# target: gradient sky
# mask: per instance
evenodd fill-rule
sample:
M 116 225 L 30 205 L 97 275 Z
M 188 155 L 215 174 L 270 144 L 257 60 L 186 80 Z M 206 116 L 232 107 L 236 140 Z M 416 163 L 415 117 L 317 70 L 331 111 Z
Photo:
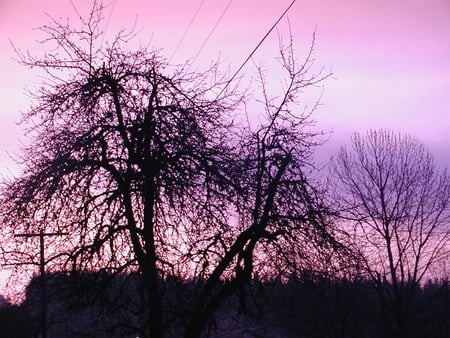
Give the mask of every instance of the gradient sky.
M 323 162 L 356 131 L 363 132 L 370 128 L 387 128 L 418 137 L 430 148 L 440 165 L 450 167 L 450 0 L 297 0 L 288 15 L 299 60 L 308 51 L 313 31 L 317 30 L 315 55 L 317 69 L 324 66 L 326 71 L 333 70 L 334 78 L 326 82 L 321 107 L 314 116 L 318 123 L 317 128 L 333 132 L 328 143 L 319 150 L 318 159 Z M 34 74 L 14 61 L 14 52 L 9 39 L 19 48 L 36 54 L 43 50 L 36 40 L 43 37 L 35 28 L 50 22 L 46 12 L 56 18 L 70 17 L 70 22 L 77 22 L 69 0 L 0 0 L 0 93 L 2 101 L 0 108 L 0 175 L 6 175 L 17 170 L 7 153 L 13 154 L 18 152 L 21 140 L 25 140 L 21 127 L 16 125 L 21 111 L 26 111 L 30 101 L 24 93 L 24 87 L 33 87 L 39 80 Z M 195 56 L 225 8 L 230 4 L 221 21 L 196 60 L 193 68 L 201 69 L 220 56 L 233 74 L 292 0 L 233 0 L 204 0 L 196 18 L 171 63 L 180 63 Z M 131 27 L 137 18 L 136 29 L 142 42 L 161 51 L 169 59 L 202 0 L 112 0 L 105 12 L 106 39 L 122 26 Z M 265 62 L 269 72 L 277 55 L 278 37 L 274 31 L 254 56 L 256 63 Z M 83 15 L 89 11 L 90 0 L 72 0 Z M 279 35 L 289 37 L 289 25 L 286 17 L 278 26 Z M 252 74 L 251 63 L 246 66 L 241 75 Z
M 369 128 L 387 128 L 419 137 L 431 150 L 441 165 L 450 166 L 450 0 L 445 0 L 298 0 L 288 13 L 298 57 L 302 58 L 308 49 L 312 33 L 317 28 L 315 55 L 316 66 L 332 70 L 335 78 L 326 82 L 321 108 L 315 115 L 319 129 L 334 131 L 329 141 L 319 153 L 319 159 L 324 160 L 349 138 L 353 131 L 365 132 Z M 6 152 L 16 153 L 24 132 L 14 123 L 19 119 L 19 110 L 26 110 L 30 102 L 22 88 L 35 84 L 37 80 L 33 73 L 16 63 L 9 39 L 19 48 L 37 52 L 42 48 L 36 41 L 43 36 L 35 28 L 49 22 L 46 12 L 56 18 L 70 17 L 70 22 L 77 23 L 69 0 L 0 0 L 0 91 L 2 99 L 0 110 L 0 174 L 15 170 Z M 106 38 L 122 26 L 131 27 L 137 18 L 136 28 L 141 41 L 162 51 L 163 56 L 170 58 L 198 7 L 202 3 L 197 16 L 181 45 L 172 59 L 172 63 L 179 63 L 195 56 L 230 0 L 225 0 L 137 0 L 112 0 L 104 13 L 110 20 L 106 28 Z M 233 0 L 216 29 L 196 60 L 193 68 L 200 68 L 220 56 L 233 73 L 292 0 Z M 273 32 L 254 56 L 257 63 L 266 62 L 269 71 L 277 54 L 278 40 L 277 33 Z M 90 0 L 73 0 L 81 13 L 88 13 Z M 278 26 L 279 34 L 287 39 L 289 25 L 286 17 Z M 253 70 L 250 62 L 243 71 L 242 75 Z

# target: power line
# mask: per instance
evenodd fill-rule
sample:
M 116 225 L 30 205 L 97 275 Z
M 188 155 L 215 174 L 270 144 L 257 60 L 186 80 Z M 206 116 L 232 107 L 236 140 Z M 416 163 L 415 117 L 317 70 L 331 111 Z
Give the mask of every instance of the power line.
M 193 23 L 197 16 L 205 0 L 202 0 L 196 10 L 188 25 L 185 30 L 176 47 L 169 60 L 169 64 L 178 50 L 180 46 L 184 40 Z
M 40 264 L 39 262 L 40 270 L 40 275 L 39 279 L 40 285 L 40 291 L 41 313 L 40 323 L 41 337 L 44 338 L 48 338 L 47 325 L 47 304 L 45 272 L 45 267 L 46 263 L 45 258 L 45 252 L 44 237 L 51 236 L 59 236 L 68 235 L 68 233 L 59 232 L 47 233 L 43 232 L 41 229 L 39 233 L 24 233 L 16 234 L 15 237 L 24 237 L 28 238 L 33 237 L 39 237 L 40 241 Z
M 223 88 L 218 95 L 219 97 L 224 91 L 236 77 L 238 73 L 242 70 L 246 63 L 251 59 L 254 54 L 259 48 L 265 40 L 286 14 L 294 4 L 297 0 L 293 0 L 289 6 L 286 9 L 272 26 L 269 30 L 260 41 L 241 65 L 234 74 L 227 82 Z
M 194 57 L 191 63 L 191 65 L 194 63 L 201 52 L 219 24 L 225 14 L 230 6 L 233 0 L 230 0 L 227 5 L 222 12 L 220 16 L 212 29 L 207 37 L 204 41 L 197 53 Z
M 100 45 L 101 47 L 103 44 L 103 42 L 109 25 L 111 18 L 113 12 L 116 4 L 116 0 L 113 0 L 112 3 L 111 11 L 110 12 L 108 18 L 103 34 L 102 39 Z

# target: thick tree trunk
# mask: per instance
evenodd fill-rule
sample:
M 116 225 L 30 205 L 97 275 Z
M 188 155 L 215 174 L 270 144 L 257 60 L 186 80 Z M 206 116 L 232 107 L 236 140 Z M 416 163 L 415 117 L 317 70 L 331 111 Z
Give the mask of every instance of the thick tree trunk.
M 148 323 L 149 328 L 148 337 L 151 338 L 159 338 L 163 337 L 162 314 L 162 303 L 157 274 L 156 268 L 153 264 L 149 264 L 145 269 L 144 267 L 142 272 L 144 284 L 146 289 L 148 308 Z M 149 259 L 154 262 L 156 259 L 149 257 L 152 255 L 148 255 Z
M 149 320 L 149 338 L 159 338 L 163 336 L 162 297 L 160 287 L 157 265 L 158 259 L 155 246 L 154 229 L 154 219 L 155 191 L 153 182 L 146 182 L 144 189 L 144 235 L 145 261 L 140 264 L 142 270 L 143 278 L 147 296 Z

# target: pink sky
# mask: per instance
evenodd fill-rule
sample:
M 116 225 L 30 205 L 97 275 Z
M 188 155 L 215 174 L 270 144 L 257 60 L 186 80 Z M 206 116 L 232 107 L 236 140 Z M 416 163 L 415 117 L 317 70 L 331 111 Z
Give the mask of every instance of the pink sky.
M 348 140 L 352 132 L 383 127 L 417 136 L 431 149 L 441 165 L 450 167 L 450 0 L 298 0 L 288 14 L 299 59 L 303 57 L 308 49 L 312 34 L 317 24 L 316 65 L 333 71 L 335 78 L 326 82 L 322 105 L 315 116 L 320 130 L 334 130 L 329 142 L 318 154 L 322 162 Z M 6 154 L 18 152 L 20 140 L 24 140 L 23 131 L 14 123 L 19 120 L 20 110 L 26 110 L 30 102 L 22 90 L 26 86 L 32 87 L 39 80 L 28 70 L 13 61 L 14 52 L 9 42 L 9 38 L 21 49 L 39 52 L 42 47 L 34 41 L 42 36 L 34 28 L 49 22 L 45 12 L 56 18 L 71 17 L 71 22 L 76 22 L 69 0 L 0 0 L 0 91 L 2 102 L 0 109 L 0 175 L 7 175 L 17 169 Z M 233 73 L 292 0 L 234 0 L 192 68 L 202 68 L 220 55 Z M 131 27 L 136 17 L 140 40 L 159 50 L 168 58 L 172 55 L 201 0 L 116 0 L 114 7 L 107 7 L 106 16 L 111 15 L 106 35 L 114 34 L 120 26 Z M 192 26 L 173 59 L 173 63 L 180 63 L 196 54 L 230 0 L 205 0 Z M 269 72 L 277 53 L 278 39 L 276 33 L 270 36 L 254 57 L 257 63 L 265 61 Z M 73 0 L 83 14 L 88 12 L 89 0 Z M 288 24 L 285 18 L 278 27 L 281 35 L 288 38 Z M 242 75 L 254 72 L 250 64 L 243 70 Z
M 352 132 L 382 127 L 408 133 L 418 137 L 431 149 L 442 165 L 450 166 L 450 47 L 450 2 L 446 0 L 340 0 L 318 0 L 314 1 L 298 0 L 288 13 L 299 59 L 306 51 L 317 23 L 316 65 L 332 69 L 336 79 L 327 81 L 321 107 L 315 116 L 320 129 L 333 131 L 329 144 L 325 146 L 320 159 L 326 158 L 348 139 Z M 7 40 L 11 38 L 18 47 L 36 52 L 41 48 L 34 41 L 42 36 L 34 28 L 48 22 L 45 11 L 56 18 L 69 16 L 75 24 L 74 12 L 68 0 L 0 0 L 0 91 L 2 98 L 0 133 L 2 140 L 0 147 L 0 174 L 15 169 L 5 152 L 16 151 L 23 132 L 14 123 L 19 118 L 19 110 L 26 110 L 30 100 L 23 94 L 23 86 L 32 86 L 36 79 L 33 74 L 13 61 L 14 53 Z M 196 61 L 195 67 L 201 68 L 219 55 L 234 71 L 292 0 L 234 0 L 220 23 Z M 201 0 L 168 1 L 164 0 L 144 1 L 115 0 L 115 5 L 107 8 L 106 15 L 111 17 L 106 34 L 113 34 L 120 26 L 131 27 L 136 17 L 140 40 L 162 51 L 167 58 L 171 56 Z M 195 55 L 230 0 L 205 0 L 192 26 L 173 59 L 174 63 L 182 62 Z M 265 62 L 270 67 L 277 52 L 278 37 L 274 31 L 254 57 L 258 62 Z M 89 1 L 73 0 L 83 14 L 88 12 Z M 278 27 L 281 35 L 288 37 L 288 26 L 286 18 Z M 243 74 L 253 72 L 250 64 L 244 69 Z

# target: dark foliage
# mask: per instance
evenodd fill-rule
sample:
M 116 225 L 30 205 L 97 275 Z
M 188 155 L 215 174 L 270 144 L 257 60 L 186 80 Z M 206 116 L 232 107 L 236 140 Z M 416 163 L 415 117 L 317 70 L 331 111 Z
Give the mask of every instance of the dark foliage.
M 285 282 L 270 282 L 252 281 L 246 288 L 246 309 L 237 314 L 233 309 L 243 301 L 237 292 L 223 304 L 215 316 L 213 322 L 204 333 L 203 337 L 241 337 L 245 336 L 266 337 L 298 337 L 351 338 L 362 337 L 373 338 L 402 337 L 391 327 L 383 326 L 389 318 L 379 319 L 380 313 L 387 313 L 379 301 L 378 289 L 372 282 L 364 280 L 330 279 L 313 272 L 306 271 Z M 72 337 L 136 337 L 142 334 L 139 329 L 146 318 L 139 304 L 140 281 L 137 275 L 113 275 L 94 273 L 80 273 L 72 275 L 57 273 L 46 276 L 53 292 L 49 300 L 49 336 Z M 450 338 L 450 293 L 448 281 L 430 281 L 418 289 L 410 306 L 410 311 L 406 323 L 409 338 Z M 36 306 L 39 302 L 38 281 L 37 277 L 29 285 L 26 299 L 20 306 L 3 308 L 0 318 L 1 323 L 8 321 L 21 324 L 16 328 L 11 328 L 7 337 L 19 337 L 11 332 L 31 332 L 30 328 L 38 331 Z M 189 297 L 202 287 L 199 281 L 182 281 L 174 276 L 160 282 L 171 296 L 166 298 L 170 302 L 179 297 Z M 172 337 L 179 336 L 187 314 L 180 308 L 166 328 Z M 26 321 L 30 327 L 22 325 Z
M 0 337 L 5 338 L 15 338 L 32 337 L 36 329 L 36 328 L 28 311 L 24 306 L 21 306 L 9 304 L 4 304 L 0 309 Z

